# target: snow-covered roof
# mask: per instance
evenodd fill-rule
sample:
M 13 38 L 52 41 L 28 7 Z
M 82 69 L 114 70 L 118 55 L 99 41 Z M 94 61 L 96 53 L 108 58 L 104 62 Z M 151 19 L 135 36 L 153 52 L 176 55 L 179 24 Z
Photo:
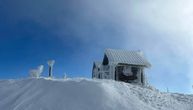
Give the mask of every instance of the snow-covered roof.
M 143 53 L 140 51 L 132 51 L 120 50 L 110 49 L 106 49 L 105 54 L 107 56 L 109 63 L 115 63 L 117 64 L 122 63 L 134 65 L 138 65 L 147 67 L 151 67 L 151 65 L 144 57 Z

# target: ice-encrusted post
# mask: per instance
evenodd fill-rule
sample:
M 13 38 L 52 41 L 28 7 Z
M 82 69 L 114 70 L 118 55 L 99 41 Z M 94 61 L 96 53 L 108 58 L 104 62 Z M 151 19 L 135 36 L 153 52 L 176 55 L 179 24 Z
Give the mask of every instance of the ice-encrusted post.
M 37 69 L 32 69 L 29 71 L 30 77 L 35 78 L 39 78 L 41 74 L 43 71 L 44 66 L 42 65 L 40 65 L 40 67 L 39 65 Z
M 67 75 L 68 74 L 64 73 L 64 77 L 62 78 L 67 79 Z
M 49 77 L 52 78 L 53 74 L 53 66 L 55 62 L 55 60 L 50 60 L 48 61 L 49 71 Z

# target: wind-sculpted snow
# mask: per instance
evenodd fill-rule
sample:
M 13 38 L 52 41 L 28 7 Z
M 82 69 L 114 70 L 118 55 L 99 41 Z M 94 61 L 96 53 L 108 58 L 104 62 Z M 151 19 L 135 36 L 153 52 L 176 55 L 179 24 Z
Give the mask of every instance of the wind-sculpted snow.
M 125 83 L 108 80 L 98 80 L 84 79 L 78 78 L 80 79 L 52 80 L 46 79 L 40 78 L 42 79 L 34 79 L 12 80 L 0 80 L 0 110 L 193 110 L 193 95 L 174 94 L 168 93 L 162 93 L 155 89 L 149 87 L 145 88 L 138 86 Z

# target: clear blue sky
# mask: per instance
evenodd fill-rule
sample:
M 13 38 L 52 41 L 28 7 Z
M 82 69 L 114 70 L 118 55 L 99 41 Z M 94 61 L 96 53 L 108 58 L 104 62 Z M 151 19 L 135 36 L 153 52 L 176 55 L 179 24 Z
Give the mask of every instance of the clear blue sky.
M 62 77 L 64 73 L 71 77 L 91 77 L 92 65 L 94 60 L 102 60 L 104 49 L 108 48 L 134 50 L 143 50 L 147 59 L 152 63 L 152 67 L 146 71 L 150 83 L 163 91 L 168 87 L 171 92 L 191 93 L 192 91 L 191 84 L 193 84 L 193 71 L 192 67 L 193 63 L 193 34 L 192 17 L 193 10 L 191 6 L 191 1 L 184 2 L 183 0 L 176 1 L 172 0 L 168 2 L 161 0 L 153 1 L 149 0 L 145 1 L 141 0 L 104 0 L 86 0 L 82 1 L 74 0 L 21 0 L 14 1 L 0 0 L 0 79 L 23 78 L 28 76 L 29 70 L 41 64 L 45 66 L 44 76 L 47 76 L 47 60 L 55 58 L 56 62 L 54 69 L 54 75 L 57 77 Z

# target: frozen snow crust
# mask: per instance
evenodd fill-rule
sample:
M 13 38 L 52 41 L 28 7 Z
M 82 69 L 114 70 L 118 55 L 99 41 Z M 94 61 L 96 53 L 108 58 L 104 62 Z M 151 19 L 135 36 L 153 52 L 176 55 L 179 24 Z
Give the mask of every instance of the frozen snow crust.
M 159 92 L 159 91 L 150 87 L 142 87 L 125 83 L 108 80 L 96 80 L 80 78 L 74 79 L 67 79 L 63 80 L 53 79 L 51 80 L 43 78 L 38 79 L 33 79 L 11 80 L 0 80 L 0 110 L 193 110 L 193 95 L 176 94 Z

